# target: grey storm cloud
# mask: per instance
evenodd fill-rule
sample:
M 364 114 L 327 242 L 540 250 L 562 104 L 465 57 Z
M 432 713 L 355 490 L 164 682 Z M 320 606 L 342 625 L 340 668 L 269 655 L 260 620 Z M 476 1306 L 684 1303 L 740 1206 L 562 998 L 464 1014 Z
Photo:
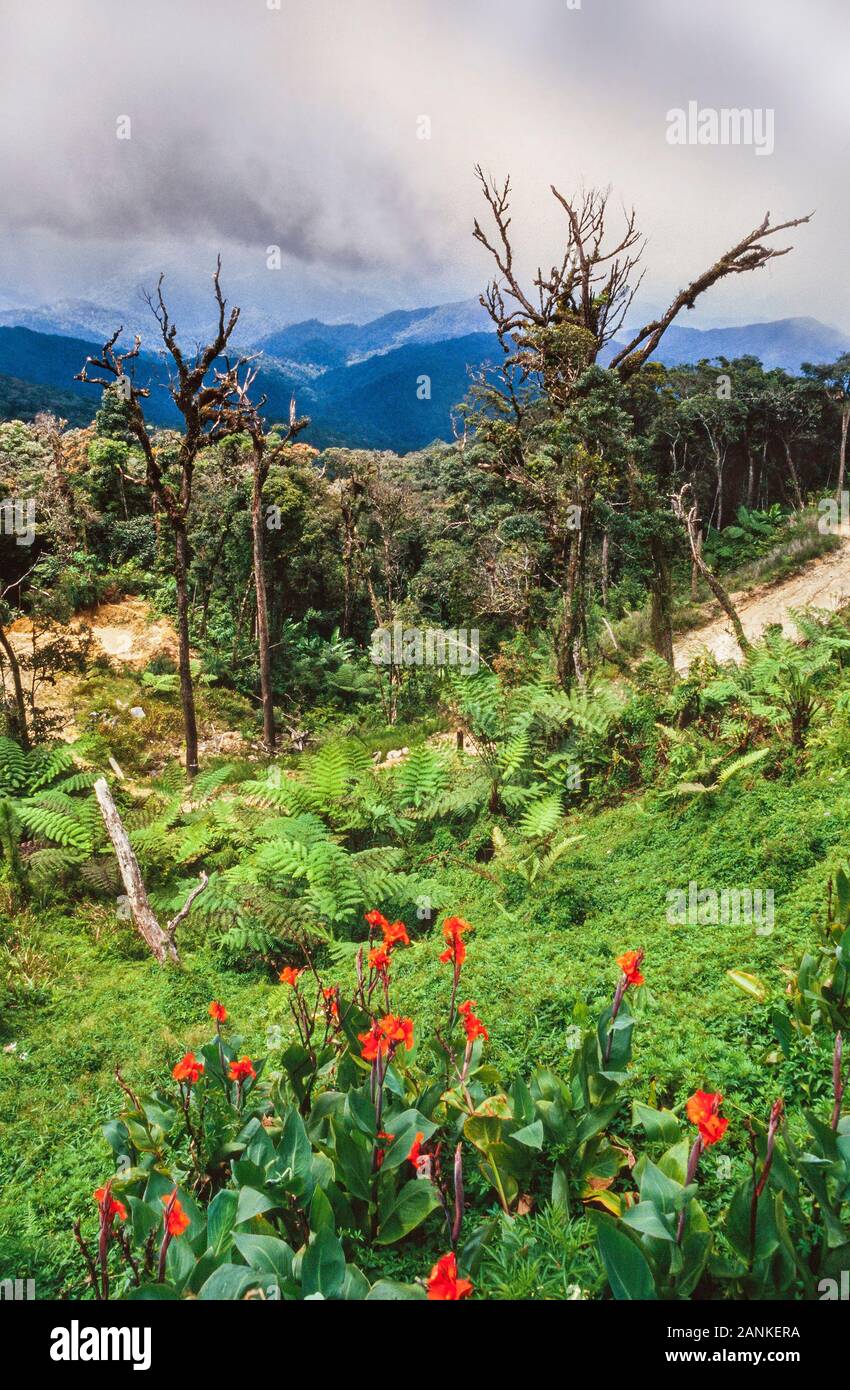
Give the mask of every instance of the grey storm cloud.
M 1 295 L 102 297 L 107 289 L 119 303 L 127 287 L 160 265 L 188 281 L 221 249 L 244 302 L 284 312 L 349 313 L 467 297 L 478 293 L 491 268 L 470 230 L 482 202 L 471 172 L 475 163 L 513 177 L 516 260 L 529 273 L 558 257 L 564 227 L 548 190 L 612 185 L 612 205 L 634 205 L 648 239 L 646 292 L 653 303 L 663 300 L 770 212 L 780 219 L 818 209 L 790 255 L 765 273 L 719 289 L 700 310 L 726 321 L 802 312 L 850 322 L 850 286 L 838 274 L 850 212 L 850 187 L 846 178 L 850 92 L 844 69 L 850 38 L 850 6 L 834 0 L 715 0 L 707 7 L 675 0 L 523 0 L 279 0 L 149 0 L 132 8 L 101 0 L 4 0 L 4 40 L 0 54 Z M 672 147 L 666 138 L 668 112 L 695 102 L 707 106 L 775 110 L 775 152 L 762 159 L 746 148 Z M 280 246 L 285 272 L 276 278 L 266 273 L 265 247 Z M 116 121 L 127 114 L 133 138 L 117 140 Z
M 235 159 L 232 151 L 220 149 L 206 131 L 198 130 L 176 134 L 167 132 L 152 145 L 131 138 L 104 149 L 95 158 L 86 150 L 75 161 L 75 184 L 58 197 L 55 185 L 48 190 L 39 179 L 18 184 L 18 196 L 5 210 L 6 225 L 81 240 L 192 240 L 197 238 L 262 249 L 273 245 L 295 260 L 311 265 L 330 260 L 350 270 L 361 270 L 374 263 L 368 246 L 359 246 L 342 236 L 336 239 L 324 224 L 321 205 L 314 191 L 289 188 L 285 197 L 273 183 L 271 169 L 256 157 Z

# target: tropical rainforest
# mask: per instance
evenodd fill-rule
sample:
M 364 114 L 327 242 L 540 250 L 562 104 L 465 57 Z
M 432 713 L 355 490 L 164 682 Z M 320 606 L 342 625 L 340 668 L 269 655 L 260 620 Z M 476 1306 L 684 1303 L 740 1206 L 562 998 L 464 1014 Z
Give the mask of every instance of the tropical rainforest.
M 252 361 L 230 350 L 238 314 L 215 267 L 207 343 L 186 345 L 169 309 L 167 280 L 150 291 L 151 346 L 159 347 L 178 428 L 153 425 L 140 345 L 117 333 L 78 368 L 98 402 L 91 425 L 41 409 L 30 387 L 10 391 L 1 430 L 0 833 L 0 1273 L 34 1281 L 40 1299 L 817 1299 L 850 1259 L 850 1123 L 842 1043 L 850 1009 L 850 589 L 823 584 L 795 606 L 793 582 L 848 566 L 845 457 L 850 413 L 850 356 L 782 372 L 749 357 L 664 367 L 654 355 L 667 327 L 714 284 L 785 254 L 794 225 L 763 222 L 678 295 L 665 315 L 624 336 L 643 245 L 632 214 L 618 227 L 604 194 L 563 199 L 564 256 L 526 285 L 513 268 L 509 187 L 482 176 L 477 239 L 495 277 L 481 296 L 501 347 L 453 407 L 453 438 L 412 453 L 314 446 L 298 403 L 270 415 Z

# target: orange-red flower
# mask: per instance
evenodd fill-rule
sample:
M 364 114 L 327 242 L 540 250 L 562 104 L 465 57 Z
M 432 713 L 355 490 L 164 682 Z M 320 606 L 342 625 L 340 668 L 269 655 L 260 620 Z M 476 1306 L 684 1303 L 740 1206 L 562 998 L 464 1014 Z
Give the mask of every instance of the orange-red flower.
M 464 933 L 472 929 L 470 924 L 463 919 L 453 916 L 447 918 L 443 924 L 443 937 L 448 944 L 446 950 L 438 957 L 442 963 L 453 963 L 457 969 L 462 965 L 466 957 L 466 948 L 462 938 Z
M 408 1049 L 412 1047 L 414 1034 L 413 1023 L 410 1018 L 393 1015 L 387 1015 L 380 1021 L 380 1025 L 385 1035 L 393 1045 L 401 1043 Z
M 457 1263 L 455 1253 L 449 1253 L 441 1258 L 434 1266 L 427 1282 L 428 1300 L 457 1301 L 469 1295 L 473 1288 L 471 1281 L 458 1278 Z
M 336 1023 L 340 1022 L 339 999 L 339 986 L 330 986 L 323 989 L 323 997 L 326 1003 L 326 1007 L 331 1019 Z
M 299 977 L 303 970 L 294 968 L 289 966 L 285 966 L 279 975 L 279 980 L 284 984 L 291 987 L 295 987 Z
M 190 1219 L 176 1196 L 176 1188 L 174 1193 L 162 1196 L 161 1201 L 166 1208 L 164 1219 L 168 1235 L 172 1237 L 179 1237 L 184 1233 L 190 1224 Z
M 361 1043 L 361 1056 L 365 1061 L 372 1062 L 381 1054 L 387 1053 L 388 1042 L 384 1037 L 377 1021 L 372 1024 L 370 1031 L 358 1034 L 358 1039 Z
M 218 1001 L 214 999 L 209 1006 L 209 1014 L 218 1025 L 225 1022 L 228 1016 L 226 1008 Z
M 194 1052 L 190 1051 L 173 1067 L 172 1076 L 177 1082 L 187 1082 L 190 1086 L 196 1084 L 204 1069 L 204 1063 L 195 1057 Z
M 231 1061 L 229 1067 L 229 1080 L 241 1082 L 249 1078 L 256 1078 L 256 1072 L 251 1060 L 248 1056 L 244 1056 L 240 1059 Z
M 416 1168 L 420 1156 L 421 1146 L 424 1139 L 424 1132 L 417 1132 L 413 1143 L 407 1156 L 409 1162 Z
M 369 1031 L 358 1035 L 358 1040 L 362 1043 L 361 1055 L 364 1060 L 373 1061 L 380 1055 L 385 1055 L 401 1043 L 409 1049 L 413 1044 L 413 1024 L 411 1019 L 387 1014 L 382 1019 L 374 1021 Z
M 372 930 L 379 928 L 383 931 L 389 929 L 390 925 L 387 918 L 380 912 L 373 909 L 365 914 L 365 919 Z
M 410 938 L 404 923 L 398 920 L 392 923 L 383 922 L 381 925 L 385 947 L 389 949 L 396 945 L 410 945 Z
M 638 986 L 644 984 L 644 977 L 640 969 L 645 954 L 643 950 L 633 950 L 625 953 L 617 958 L 616 962 L 620 967 L 626 980 L 627 985 Z
M 709 1146 L 721 1140 L 728 1126 L 729 1120 L 719 1116 L 718 1112 L 723 1100 L 721 1093 L 708 1093 L 698 1090 L 686 1102 L 686 1112 L 690 1121 L 696 1125 L 704 1145 Z
M 475 1007 L 475 1000 L 468 1000 L 459 1006 L 458 1011 L 462 1018 L 468 1042 L 473 1042 L 479 1038 L 489 1041 L 489 1034 L 486 1027 L 473 1011 Z
M 368 963 L 371 969 L 379 973 L 380 975 L 385 976 L 390 966 L 390 949 L 385 946 L 380 946 L 370 950 L 368 956 Z
M 127 1210 L 123 1203 L 112 1197 L 110 1186 L 107 1184 L 94 1191 L 93 1198 L 105 1212 L 108 1221 L 111 1222 L 116 1215 L 122 1222 L 127 1220 Z

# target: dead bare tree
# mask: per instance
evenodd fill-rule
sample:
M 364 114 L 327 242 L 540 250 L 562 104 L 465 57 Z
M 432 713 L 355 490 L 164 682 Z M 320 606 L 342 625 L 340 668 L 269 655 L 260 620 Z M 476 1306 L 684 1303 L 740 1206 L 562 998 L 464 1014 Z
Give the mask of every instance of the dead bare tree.
M 252 499 L 251 506 L 253 563 L 256 605 L 260 684 L 263 715 L 263 740 L 267 752 L 274 753 L 276 745 L 276 736 L 271 668 L 271 652 L 268 617 L 268 598 L 265 571 L 265 553 L 263 517 L 263 494 L 271 467 L 285 459 L 287 448 L 309 424 L 309 417 L 298 417 L 294 396 L 290 402 L 289 420 L 281 435 L 279 428 L 272 436 L 267 431 L 261 412 L 267 401 L 264 395 L 255 404 L 251 399 L 250 392 L 257 375 L 257 367 L 248 367 L 242 379 L 232 373 L 218 374 L 222 382 L 229 381 L 231 388 L 231 402 L 227 411 L 230 430 L 235 433 L 246 433 L 250 438 L 252 471 Z
M 694 565 L 703 577 L 731 623 L 742 654 L 746 655 L 752 648 L 743 628 L 740 618 L 726 589 L 707 564 L 703 558 L 701 535 L 698 523 L 698 509 L 695 500 L 688 505 L 694 489 L 687 483 L 678 493 L 671 496 L 671 503 L 674 514 L 686 529 Z
M 188 775 L 194 776 L 198 769 L 198 745 L 197 724 L 190 664 L 188 571 L 191 558 L 188 527 L 196 459 L 201 449 L 228 432 L 227 404 L 231 401 L 240 362 L 226 372 L 216 371 L 210 380 L 215 363 L 220 359 L 238 322 L 239 308 L 229 311 L 220 286 L 221 260 L 219 256 L 212 279 L 218 316 L 216 329 L 209 342 L 189 357 L 178 343 L 176 330 L 163 296 L 161 275 L 155 293 L 145 296 L 159 326 L 160 334 L 173 368 L 169 392 L 185 423 L 176 460 L 180 479 L 176 486 L 167 481 L 141 404 L 150 394 L 149 388 L 135 384 L 134 369 L 140 353 L 141 339 L 137 334 L 131 349 L 119 351 L 120 327 L 104 346 L 100 357 L 89 357 L 76 379 L 109 387 L 118 381 L 127 407 L 127 426 L 140 445 L 145 463 L 144 478 L 130 477 L 130 481 L 148 488 L 154 507 L 166 515 L 173 534 L 177 607 L 178 663 Z M 108 375 L 92 375 L 93 368 Z
M 566 236 L 561 258 L 546 272 L 540 266 L 527 284 L 517 271 L 511 231 L 511 178 L 499 184 L 478 165 L 475 171 L 494 229 L 488 234 L 476 218 L 473 235 L 493 257 L 497 272 L 479 299 L 493 323 L 505 356 L 498 371 L 490 374 L 489 394 L 479 391 L 480 398 L 505 420 L 514 422 L 506 468 L 517 480 L 523 473 L 516 463 L 524 412 L 517 387 L 539 385 L 543 397 L 555 415 L 562 415 L 575 400 L 579 381 L 610 343 L 615 349 L 607 365 L 625 383 L 649 361 L 675 318 L 710 288 L 727 277 L 756 270 L 793 249 L 766 245 L 767 239 L 808 222 L 811 215 L 773 224 L 769 215 L 673 298 L 667 310 L 621 343 L 618 338 L 641 283 L 645 240 L 637 229 L 635 210 L 624 210 L 622 228 L 611 236 L 609 225 L 610 191 L 594 189 L 568 199 L 553 184 L 550 190 L 566 216 Z M 559 674 L 567 685 L 578 672 L 572 650 L 584 630 L 585 563 L 589 545 L 585 527 L 592 518 L 593 495 L 570 500 L 582 508 L 583 526 L 570 537 L 571 553 L 564 568 L 566 592 L 558 646 Z M 656 575 L 659 594 L 669 591 L 669 573 Z M 653 550 L 651 563 L 667 565 L 660 542 Z M 595 493 L 594 478 L 584 476 L 585 492 Z M 664 655 L 673 655 L 669 637 L 664 638 Z
M 639 270 L 646 239 L 637 231 L 635 210 L 624 211 L 624 226 L 618 239 L 608 241 L 609 190 L 594 189 L 568 199 L 552 184 L 551 191 L 567 217 L 566 241 L 561 259 L 546 274 L 539 266 L 530 287 L 523 287 L 516 269 L 510 232 L 511 178 L 499 185 L 478 166 L 474 169 L 496 229 L 492 242 L 475 218 L 473 235 L 493 256 L 498 272 L 479 299 L 489 313 L 503 348 L 522 372 L 540 374 L 547 396 L 557 405 L 564 405 L 579 373 L 613 340 L 623 326 L 644 276 Z M 808 222 L 813 214 L 773 224 L 768 211 L 762 222 L 675 296 L 665 313 L 640 328 L 614 355 L 609 364 L 624 381 L 647 362 L 682 309 L 692 309 L 698 297 L 727 276 L 753 271 L 793 249 L 764 246 L 765 239 Z M 559 336 L 540 331 L 560 328 Z

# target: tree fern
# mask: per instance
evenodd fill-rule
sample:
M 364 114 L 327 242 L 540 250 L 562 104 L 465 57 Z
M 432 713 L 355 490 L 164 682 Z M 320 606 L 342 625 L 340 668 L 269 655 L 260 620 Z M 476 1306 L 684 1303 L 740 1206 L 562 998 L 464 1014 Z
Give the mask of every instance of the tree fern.
M 518 828 L 521 834 L 527 838 L 536 838 L 541 839 L 552 835 L 562 819 L 563 813 L 560 797 L 556 795 L 547 795 L 533 802 L 523 813 L 518 822 Z
M 400 805 L 404 808 L 419 810 L 436 805 L 449 784 L 449 774 L 445 755 L 423 743 L 414 747 L 407 758 L 394 773 Z

